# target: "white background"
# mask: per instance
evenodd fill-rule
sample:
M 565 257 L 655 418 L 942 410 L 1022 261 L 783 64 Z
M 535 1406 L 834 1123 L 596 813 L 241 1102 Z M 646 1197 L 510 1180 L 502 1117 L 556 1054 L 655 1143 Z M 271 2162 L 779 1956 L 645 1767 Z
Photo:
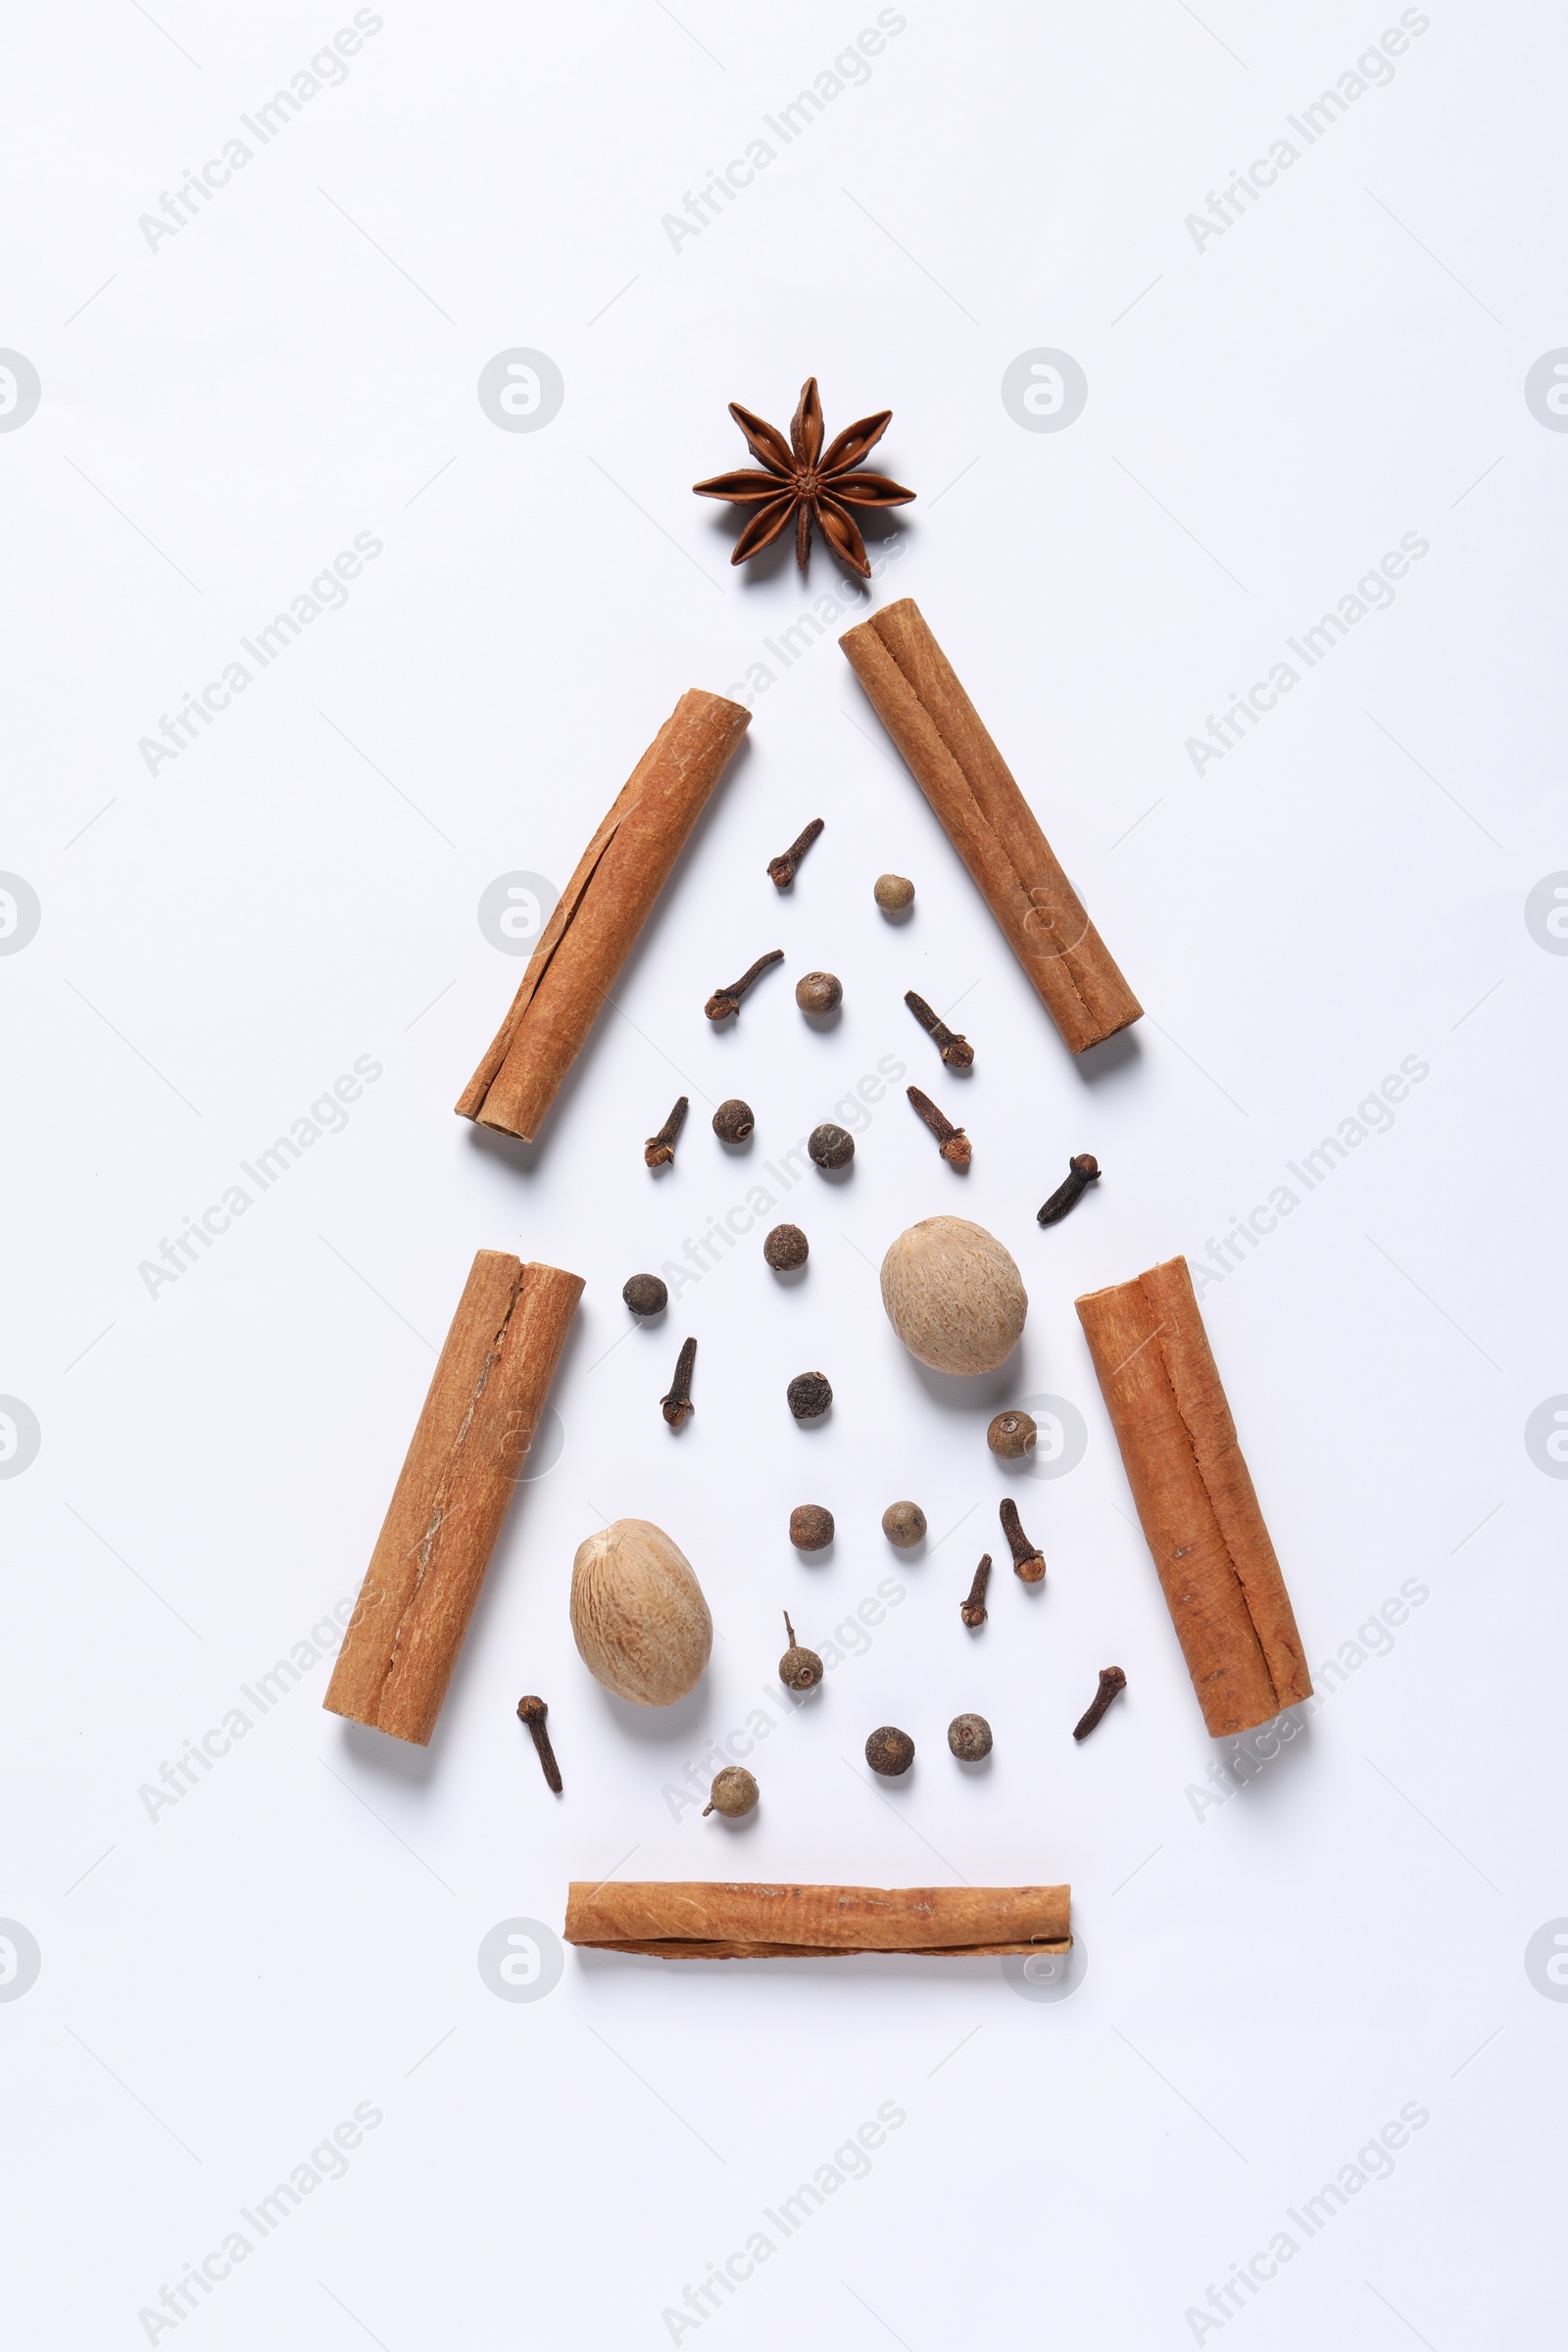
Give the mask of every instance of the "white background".
M 6 1811 L 0 1911 L 38 1940 L 38 1982 L 0 2009 L 9 2339 L 22 2346 L 560 2346 L 1035 2344 L 1536 2342 L 1560 2302 L 1562 2008 L 1525 1945 L 1568 1907 L 1560 1842 L 1561 1486 L 1526 1453 L 1526 1417 L 1562 1390 L 1560 959 L 1526 928 L 1527 894 L 1568 863 L 1561 797 L 1561 438 L 1526 407 L 1525 371 L 1562 342 L 1561 17 L 1544 6 L 1449 7 L 1243 218 L 1200 246 L 1185 221 L 1379 38 L 1397 8 L 1127 0 L 1095 9 L 924 6 L 787 150 L 762 126 L 874 21 L 875 10 L 402 8 L 197 217 L 152 249 L 138 223 L 350 19 L 294 4 L 237 16 L 163 0 L 11 15 L 1 172 L 10 231 L 0 339 L 39 370 L 38 413 L 0 442 L 8 743 L 0 864 L 37 892 L 42 925 L 0 968 L 7 1144 L 1 1390 L 38 1417 L 37 1459 L 2 1483 Z M 1300 1202 L 1202 1304 L 1311 1661 L 1346 1660 L 1312 1722 L 1225 1803 L 1072 1312 L 1074 1295 L 1213 1241 L 1283 1183 Z M 321 1713 L 324 1658 L 265 1716 L 239 1696 L 356 1591 L 473 1250 L 549 1257 L 589 1285 L 556 1393 L 564 1450 L 516 1498 L 431 1750 L 407 1750 Z M 759 662 L 753 727 L 536 1149 L 481 1136 L 451 1113 L 522 971 L 479 931 L 480 892 L 515 868 L 558 884 L 681 689 L 735 690 Z M 996 1961 L 675 1966 L 572 1953 L 546 1999 L 496 1998 L 476 1955 L 498 1922 L 561 1923 L 567 1881 L 612 1873 L 909 1884 L 1069 1880 L 1088 1974 L 1065 2002 L 1021 1999 Z M 833 645 L 851 616 L 915 595 L 1149 1012 L 1131 1044 L 1073 1064 Z M 889 405 L 886 468 L 920 492 L 869 592 L 824 558 L 731 570 L 734 519 L 688 485 L 745 461 L 728 399 L 783 424 L 814 370 L 830 429 Z M 565 1613 L 574 1545 L 621 1513 L 666 1526 L 699 1570 L 719 1639 L 692 1701 L 634 1721 L 579 1665 Z M 788 1196 L 813 1246 L 803 1284 L 775 1286 L 753 1236 L 629 1334 L 621 1281 L 672 1259 L 886 1055 L 968 1124 L 973 1173 L 951 1175 L 895 1089 L 864 1125 L 852 1179 Z M 1020 1357 L 973 1396 L 922 1377 L 882 1319 L 874 1266 L 905 1224 L 947 1207 L 977 1217 L 1016 1252 L 1032 1301 Z M 664 1792 L 775 1686 L 782 1607 L 819 1647 L 890 1573 L 904 1596 L 810 1706 L 756 1748 L 761 1810 L 735 1832 Z M 1079 1406 L 1090 1442 L 1069 1477 L 1014 1484 L 1051 1572 L 1034 1595 L 1000 1569 L 978 1639 L 956 1610 L 1008 1483 L 982 1441 L 997 1406 L 1048 1392 Z M 349 594 L 156 774 L 137 746 L 362 532 L 383 545 Z M 1430 551 L 1242 744 L 1199 772 L 1185 745 L 1409 532 Z M 172 1284 L 137 1272 L 362 1055 L 382 1068 L 350 1114 Z M 567 390 L 547 429 L 499 431 L 475 397 L 483 365 L 513 345 L 549 353 Z M 1007 364 L 1042 345 L 1080 361 L 1090 400 L 1068 430 L 1021 430 L 999 395 Z M 1286 1172 L 1410 1056 L 1430 1073 L 1311 1195 Z M 383 2119 L 265 2240 L 239 2220 L 362 2103 Z M 762 2220 L 883 2105 L 906 2120 L 788 2239 Z M 1310 2238 L 1288 2219 L 1407 2105 L 1430 2121 Z M 776 160 L 678 248 L 661 219 L 760 135 Z M 252 1728 L 173 1804 L 140 1792 L 236 1705 Z M 899 999 L 960 1003 L 977 1068 L 951 1081 Z M 788 955 L 726 1035 L 703 1021 L 708 992 L 775 944 Z M 158 2299 L 238 2227 L 252 2251 L 175 2323 Z M 681 2298 L 760 2229 L 776 2250 L 717 2310 Z M 684 1333 L 699 1336 L 695 1422 L 672 1439 L 657 1409 Z M 1251 2301 L 1204 2297 L 1283 2230 L 1300 2248 Z M 1106 1176 L 1057 1231 L 1032 1214 L 1080 1149 Z M 566 1794 L 550 1797 L 513 1707 L 546 1694 Z M 872 1785 L 860 1746 L 887 1720 L 919 1745 L 907 1784 Z M 845 980 L 842 1023 L 809 1033 L 791 983 L 818 963 Z M 656 1182 L 640 1150 L 679 1090 L 694 1102 L 673 1174 Z M 965 1778 L 942 1735 L 964 1706 L 994 1723 L 993 1768 Z M 787 669 L 763 648 L 821 596 L 845 612 Z M 829 1559 L 790 1551 L 787 1509 L 813 1498 L 839 1515 Z M 820 1366 L 837 1390 L 829 1425 L 796 1428 L 784 1382 Z M 877 1519 L 906 1493 L 930 1514 L 924 1553 L 893 1556 Z M 782 902 L 762 867 L 815 813 L 828 829 Z M 707 1124 L 725 1094 L 756 1105 L 756 1148 L 731 1162 Z M 1069 1730 L 1112 1657 L 1131 1689 L 1081 1749 Z M 885 925 L 869 890 L 888 866 L 917 881 L 913 921 Z M 1427 1594 L 1394 1636 L 1355 1636 L 1407 1579 Z

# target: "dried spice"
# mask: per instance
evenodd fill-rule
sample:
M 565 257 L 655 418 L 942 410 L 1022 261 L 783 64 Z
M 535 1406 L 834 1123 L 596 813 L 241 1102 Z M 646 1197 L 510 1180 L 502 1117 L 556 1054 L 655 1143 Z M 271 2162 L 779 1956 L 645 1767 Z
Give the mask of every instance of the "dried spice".
M 789 1645 L 779 1662 L 778 1673 L 781 1681 L 787 1688 L 801 1691 L 814 1688 L 822 1682 L 825 1670 L 821 1657 L 814 1651 L 797 1644 L 788 1612 L 784 1612 Z
M 731 564 L 739 564 L 765 549 L 794 521 L 797 561 L 803 572 L 807 567 L 813 520 L 834 554 L 865 578 L 871 574 L 861 533 L 851 509 L 884 510 L 912 501 L 916 495 L 884 475 L 855 471 L 886 431 L 892 412 L 883 412 L 861 418 L 839 434 L 824 452 L 824 425 L 815 377 L 804 384 L 787 443 L 782 433 L 733 401 L 729 410 L 762 470 L 742 468 L 694 484 L 694 493 L 754 509 L 732 552 Z
M 1022 1335 L 1029 1303 L 1016 1264 L 1004 1247 L 985 1229 L 965 1219 L 938 1215 L 909 1228 L 891 1245 L 883 1259 L 880 1277 L 883 1305 L 894 1328 L 910 1352 L 935 1371 L 967 1375 L 995 1370 L 1003 1364 Z
M 968 1595 L 960 1605 L 960 1614 L 963 1624 L 972 1629 L 977 1629 L 986 1623 L 988 1615 L 985 1596 L 992 1565 L 991 1554 L 984 1554 L 979 1561 Z
M 1053 1225 L 1064 1218 L 1091 1184 L 1099 1179 L 1102 1172 L 1094 1154 L 1080 1153 L 1070 1159 L 1068 1176 L 1037 1212 L 1037 1222 L 1043 1227 Z
M 1015 1501 L 1009 1497 L 1004 1499 L 1000 1506 L 1000 1517 L 1003 1530 L 1009 1544 L 1015 1574 L 1027 1584 L 1041 1583 L 1046 1574 L 1046 1564 L 1040 1550 L 1032 1544 L 1022 1529 Z
M 944 1064 L 958 1070 L 971 1068 L 974 1060 L 973 1049 L 961 1034 L 954 1032 L 916 992 L 906 991 L 905 1003 L 921 1026 L 932 1038 L 938 1048 Z
M 844 991 L 841 981 L 833 974 L 823 971 L 813 971 L 803 976 L 796 989 L 796 1002 L 802 1011 L 811 1017 L 824 1017 L 836 1011 L 842 1004 Z
M 882 1516 L 881 1524 L 885 1536 L 898 1549 L 908 1549 L 918 1544 L 927 1533 L 927 1518 L 920 1506 L 909 1500 L 898 1500 L 888 1506 Z
M 808 1239 L 800 1228 L 792 1224 L 782 1224 L 770 1230 L 763 1243 L 764 1261 L 776 1272 L 793 1271 L 806 1264 L 809 1251 Z
M 832 1122 L 824 1122 L 811 1131 L 808 1144 L 808 1154 L 817 1167 L 824 1170 L 838 1170 L 848 1165 L 855 1156 L 855 1139 L 849 1131 Z
M 615 1879 L 569 1883 L 564 1936 L 572 1945 L 677 1960 L 828 1956 L 856 1951 L 943 1956 L 1065 1954 L 1071 1947 L 1070 1888 L 1066 1886 L 1010 1887 L 930 1886 L 900 1888 L 721 1882 L 628 1882 Z M 792 2080 L 787 2059 L 780 2082 Z
M 553 1792 L 560 1794 L 563 1790 L 563 1782 L 546 1726 L 547 1703 L 537 1695 L 526 1695 L 519 1699 L 516 1710 L 518 1718 L 530 1731 L 546 1781 Z
M 873 1732 L 865 1742 L 865 1759 L 873 1771 L 884 1777 L 900 1777 L 909 1769 L 914 1758 L 914 1742 L 908 1735 L 896 1727 L 884 1726 Z
M 905 913 L 913 903 L 915 892 L 913 883 L 906 877 L 887 873 L 878 877 L 874 887 L 875 904 L 886 914 L 893 915 Z
M 687 1096 L 678 1098 L 663 1125 L 657 1133 L 645 1141 L 645 1163 L 651 1169 L 673 1162 L 675 1142 L 687 1113 L 689 1102 Z
M 987 1433 L 988 1447 L 1001 1459 L 1020 1459 L 1034 1449 L 1037 1441 L 1037 1425 L 1031 1416 L 1021 1411 L 1011 1410 L 997 1414 L 989 1425 Z
M 831 1405 L 833 1394 L 829 1381 L 819 1370 L 798 1375 L 788 1383 L 787 1398 L 791 1412 L 797 1420 L 816 1419 L 825 1414 Z
M 704 1006 L 709 1021 L 717 1022 L 738 1012 L 740 1002 L 763 971 L 782 961 L 784 953 L 780 950 L 767 953 L 757 959 L 736 982 L 716 990 Z
M 622 1290 L 623 1302 L 637 1317 L 646 1319 L 663 1312 L 667 1304 L 667 1287 L 660 1277 L 645 1272 L 629 1277 Z
M 663 1417 L 672 1429 L 679 1429 L 696 1411 L 690 1396 L 690 1386 L 694 1368 L 697 1344 L 695 1337 L 688 1337 L 681 1346 L 670 1390 L 661 1400 Z
M 740 1099 L 732 1098 L 721 1102 L 715 1111 L 711 1123 L 714 1134 L 723 1142 L 735 1144 L 746 1142 L 754 1131 L 755 1119 L 750 1105 Z
M 963 1130 L 954 1126 L 927 1096 L 919 1089 L 911 1085 L 906 1090 L 907 1099 L 916 1113 L 938 1141 L 941 1156 L 953 1166 L 965 1170 L 970 1163 L 971 1147 Z
M 1089 1736 L 1102 1720 L 1116 1696 L 1126 1688 L 1127 1679 L 1123 1669 L 1113 1666 L 1101 1670 L 1096 1696 L 1074 1729 L 1073 1739 L 1080 1741 Z
M 692 1566 L 670 1536 L 649 1521 L 629 1518 L 612 1522 L 584 1541 L 574 1554 L 569 1596 L 570 1623 L 578 1651 L 595 1680 L 618 1696 L 644 1706 L 667 1706 L 688 1694 L 709 1665 L 713 1637 L 710 1613 Z
M 792 1509 L 789 1525 L 790 1541 L 796 1548 L 805 1551 L 819 1551 L 833 1543 L 835 1534 L 834 1514 L 824 1506 L 813 1504 L 803 1504 Z
M 956 1716 L 949 1726 L 947 1738 L 951 1752 L 959 1760 L 968 1763 L 979 1762 L 991 1753 L 994 1735 L 985 1717 L 968 1711 Z
M 808 823 L 788 850 L 769 861 L 766 870 L 778 890 L 782 892 L 791 886 L 807 853 L 824 829 L 824 819 L 816 818 Z
M 753 1775 L 742 1766 L 730 1766 L 723 1769 L 714 1777 L 710 1787 L 710 1803 L 702 1809 L 704 1818 L 715 1811 L 727 1818 L 741 1818 L 755 1810 L 760 1798 L 759 1787 Z

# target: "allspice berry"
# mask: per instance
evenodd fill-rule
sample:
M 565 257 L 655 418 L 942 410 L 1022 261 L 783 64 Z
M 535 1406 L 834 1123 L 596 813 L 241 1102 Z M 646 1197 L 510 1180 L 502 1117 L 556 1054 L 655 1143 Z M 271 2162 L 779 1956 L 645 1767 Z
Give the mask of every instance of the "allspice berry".
M 797 1420 L 816 1419 L 826 1413 L 831 1405 L 833 1395 L 831 1385 L 823 1373 L 812 1371 L 795 1377 L 788 1385 L 787 1396 L 790 1410 Z
M 979 1762 L 991 1752 L 993 1744 L 992 1730 L 985 1718 L 976 1713 L 969 1712 L 957 1715 L 949 1726 L 948 1740 L 951 1752 L 959 1760 L 968 1763 Z
M 714 1134 L 726 1143 L 743 1143 L 753 1134 L 755 1123 L 754 1114 L 749 1104 L 739 1099 L 728 1099 L 719 1104 L 713 1115 L 711 1124 Z
M 885 1536 L 898 1549 L 908 1549 L 918 1544 L 927 1533 L 927 1520 L 922 1508 L 912 1501 L 905 1499 L 891 1503 L 883 1513 L 881 1524 Z
M 847 1166 L 853 1159 L 855 1152 L 855 1138 L 843 1127 L 828 1121 L 818 1126 L 810 1133 L 808 1146 L 809 1156 L 819 1169 L 836 1170 Z
M 801 1010 L 808 1016 L 819 1017 L 830 1014 L 839 1008 L 843 1000 L 843 985 L 836 976 L 825 971 L 814 970 L 805 975 L 796 985 L 796 1002 Z
M 1032 1451 L 1037 1442 L 1037 1426 L 1033 1418 L 1025 1412 L 1010 1409 L 995 1415 L 988 1428 L 987 1443 L 993 1453 L 1004 1459 L 1018 1459 Z
M 667 1305 L 667 1287 L 662 1279 L 652 1274 L 640 1273 L 629 1278 L 622 1288 L 623 1301 L 635 1315 L 645 1318 L 662 1313 Z
M 758 1805 L 760 1794 L 758 1783 L 752 1774 L 742 1766 L 730 1766 L 721 1770 L 712 1780 L 709 1804 L 703 1810 L 704 1817 L 715 1811 L 727 1818 L 741 1818 L 751 1813 Z
M 808 1240 L 800 1228 L 792 1224 L 782 1224 L 770 1230 L 763 1243 L 763 1255 L 768 1266 L 778 1272 L 792 1271 L 806 1264 L 809 1250 Z
M 902 876 L 884 872 L 874 884 L 874 898 L 879 908 L 887 915 L 903 913 L 912 905 L 915 894 L 913 882 Z
M 870 1769 L 884 1777 L 900 1777 L 909 1769 L 914 1758 L 914 1743 L 908 1735 L 896 1727 L 884 1726 L 872 1732 L 865 1744 L 865 1756 Z
M 813 1504 L 803 1504 L 792 1509 L 789 1525 L 790 1541 L 797 1549 L 808 1552 L 821 1550 L 833 1543 L 835 1534 L 834 1514 L 824 1506 Z
M 785 1620 L 789 1646 L 780 1660 L 778 1670 L 780 1680 L 788 1688 L 802 1692 L 820 1685 L 824 1675 L 823 1661 L 817 1653 L 797 1643 L 789 1617 L 785 1611 Z

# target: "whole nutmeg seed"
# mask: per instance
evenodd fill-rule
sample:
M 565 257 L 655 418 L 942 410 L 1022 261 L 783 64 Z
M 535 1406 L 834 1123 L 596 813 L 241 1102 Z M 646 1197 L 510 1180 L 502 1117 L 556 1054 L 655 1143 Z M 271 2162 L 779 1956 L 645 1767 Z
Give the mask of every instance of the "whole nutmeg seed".
M 580 1544 L 574 1558 L 570 1592 L 570 1621 L 578 1650 L 595 1679 L 618 1696 L 648 1706 L 669 1705 L 692 1690 L 708 1665 L 712 1640 L 711 1619 L 698 1580 L 685 1557 L 665 1532 L 646 1520 L 622 1518 Z
M 884 1726 L 873 1732 L 865 1742 L 865 1758 L 872 1770 L 884 1777 L 900 1777 L 908 1770 L 914 1758 L 914 1742 L 908 1735 L 896 1727 Z
M 877 906 L 886 914 L 902 913 L 912 905 L 915 894 L 913 883 L 905 877 L 890 873 L 883 873 L 874 884 L 874 896 Z
M 994 1454 L 1005 1459 L 1017 1459 L 1032 1451 L 1037 1442 L 1037 1426 L 1033 1418 L 1025 1412 L 1010 1409 L 995 1415 L 988 1428 L 987 1443 Z
M 948 1728 L 948 1744 L 955 1757 L 963 1762 L 979 1762 L 992 1751 L 993 1741 L 991 1727 L 985 1718 L 976 1713 L 962 1713 L 955 1718 Z
M 803 1551 L 815 1551 L 824 1548 L 834 1541 L 835 1522 L 833 1513 L 823 1505 L 804 1504 L 792 1509 L 789 1523 L 790 1541 L 795 1547 Z
M 790 1689 L 803 1691 L 814 1688 L 822 1682 L 824 1674 L 823 1661 L 817 1653 L 797 1643 L 789 1617 L 785 1611 L 785 1619 L 789 1647 L 780 1659 L 778 1671 L 781 1682 Z
M 721 1770 L 712 1780 L 709 1804 L 703 1810 L 704 1817 L 715 1811 L 728 1818 L 741 1818 L 751 1813 L 757 1806 L 760 1796 L 758 1784 L 753 1775 L 742 1766 L 730 1766 Z
M 885 1536 L 898 1549 L 908 1549 L 918 1544 L 927 1533 L 927 1520 L 922 1508 L 912 1501 L 904 1499 L 891 1503 L 883 1513 L 881 1524 Z
M 833 1390 L 825 1375 L 817 1370 L 797 1376 L 788 1384 L 787 1400 L 792 1414 L 799 1420 L 815 1419 L 826 1413 L 832 1403 Z
M 1015 1348 L 1024 1327 L 1029 1302 L 1018 1269 L 1006 1249 L 984 1228 L 965 1219 L 940 1215 L 911 1226 L 891 1245 L 883 1260 L 880 1277 L 883 1304 L 896 1332 L 913 1356 L 934 1370 L 968 1376 L 997 1369 Z
M 644 1319 L 662 1313 L 667 1305 L 667 1287 L 662 1279 L 652 1274 L 640 1273 L 629 1278 L 622 1288 L 623 1302 L 636 1315 Z
M 813 1163 L 824 1170 L 837 1170 L 848 1165 L 855 1156 L 855 1139 L 847 1130 L 831 1121 L 814 1128 L 808 1139 L 808 1149 Z
M 806 1264 L 809 1251 L 808 1239 L 800 1228 L 792 1224 L 782 1224 L 770 1230 L 763 1243 L 763 1256 L 769 1267 L 778 1272 L 792 1271 Z
M 712 1128 L 716 1136 L 726 1143 L 741 1143 L 748 1139 L 754 1131 L 755 1119 L 750 1105 L 740 1099 L 728 1099 L 719 1104 L 713 1115 Z
M 809 1016 L 819 1017 L 831 1014 L 842 1004 L 844 991 L 841 981 L 833 974 L 818 969 L 805 975 L 796 986 L 796 1002 L 801 1010 Z

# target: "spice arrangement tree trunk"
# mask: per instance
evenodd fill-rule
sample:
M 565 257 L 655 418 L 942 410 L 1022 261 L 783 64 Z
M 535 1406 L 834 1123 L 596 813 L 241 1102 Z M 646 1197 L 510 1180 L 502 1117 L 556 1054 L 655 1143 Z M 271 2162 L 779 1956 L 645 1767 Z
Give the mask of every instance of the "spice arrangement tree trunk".
M 1071 1946 L 1069 1886 L 880 1888 L 839 1886 L 612 1882 L 570 1884 L 564 1934 L 567 1943 L 674 1958 L 824 1957 L 860 1952 L 903 1953 L 940 1956 L 1065 1951 Z
M 887 606 L 841 637 L 840 646 L 1071 1051 L 1079 1054 L 1139 1020 L 1143 1009 L 1094 927 L 1009 770 L 915 604 L 906 598 Z
M 431 1738 L 507 1505 L 534 1438 L 584 1282 L 572 1273 L 482 1250 L 476 1255 L 443 1348 L 322 1703 L 329 1710 L 421 1746 Z
M 1122 1284 L 1078 1298 L 1077 1307 L 1143 1527 L 1210 1736 L 1244 1733 L 1310 1695 L 1312 1688 L 1288 1592 L 1239 1443 L 1185 1259 L 1177 1256 Z
M 746 730 L 750 713 L 741 706 L 699 689 L 683 695 L 590 841 L 526 967 L 515 997 L 498 1034 L 456 1106 L 460 1115 L 525 1140 L 533 1141 L 569 1068 L 577 1055 L 687 839 Z

